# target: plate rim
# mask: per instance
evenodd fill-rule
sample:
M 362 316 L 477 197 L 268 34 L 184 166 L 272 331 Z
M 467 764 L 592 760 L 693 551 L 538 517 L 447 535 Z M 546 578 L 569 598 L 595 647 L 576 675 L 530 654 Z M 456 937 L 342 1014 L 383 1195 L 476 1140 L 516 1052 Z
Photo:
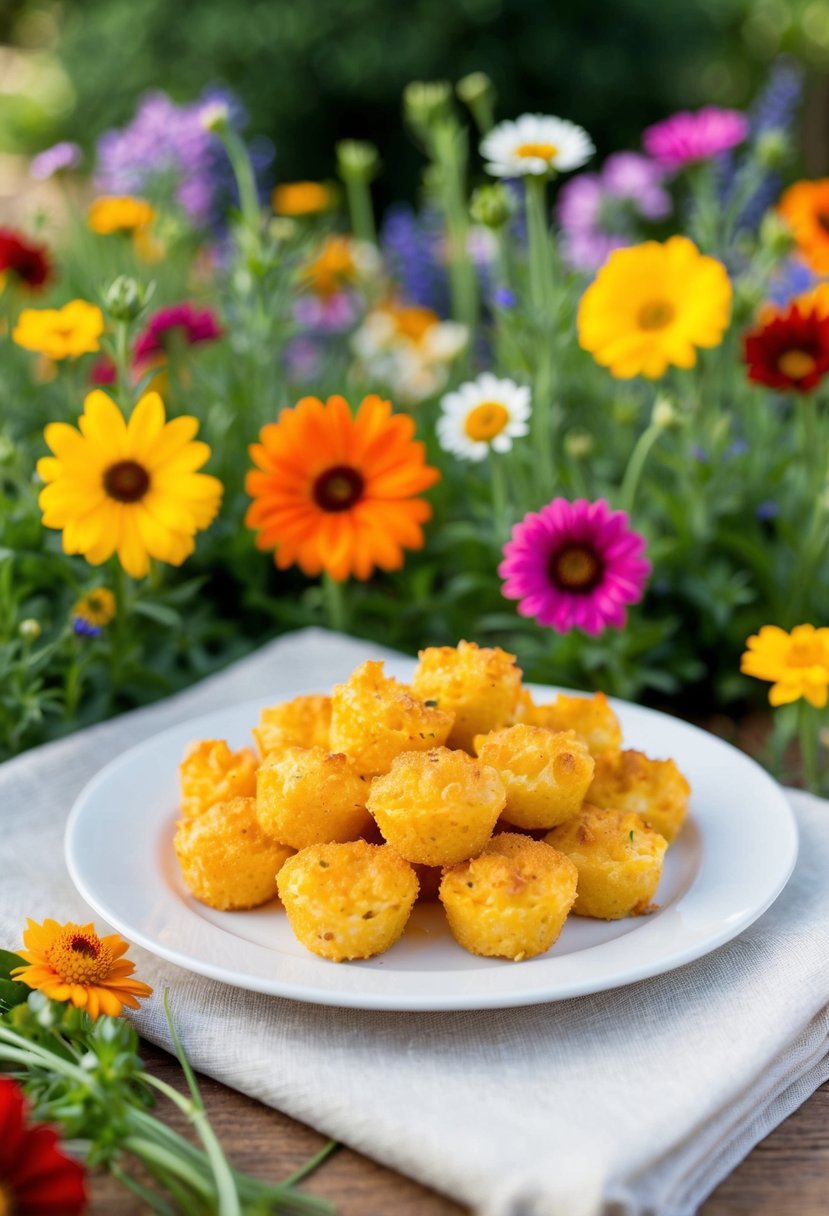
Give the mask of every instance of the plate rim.
M 191 729 L 196 737 L 200 723 L 226 713 L 241 715 L 249 710 L 251 722 L 268 699 L 261 696 L 214 709 L 170 725 L 118 754 L 98 770 L 77 795 L 68 816 L 64 832 L 64 856 L 69 875 L 79 894 L 97 915 L 139 947 L 190 972 L 234 987 L 311 1004 L 391 1012 L 444 1012 L 515 1007 L 546 1003 L 612 990 L 684 967 L 733 940 L 764 914 L 784 889 L 795 867 L 799 849 L 799 836 L 796 818 L 783 789 L 757 761 L 724 740 L 683 719 L 615 698 L 608 698 L 615 708 L 638 711 L 676 721 L 682 728 L 719 744 L 761 775 L 782 812 L 780 832 L 788 838 L 788 853 L 775 881 L 761 899 L 734 919 L 729 919 L 715 932 L 663 959 L 646 958 L 603 977 L 590 976 L 556 985 L 555 989 L 521 980 L 511 969 L 517 982 L 508 994 L 502 992 L 414 996 L 410 994 L 350 992 L 276 978 L 268 979 L 194 957 L 146 932 L 102 898 L 87 881 L 75 845 L 87 806 L 100 785 L 105 785 L 121 767 L 133 764 L 145 751 L 152 752 L 163 738 Z M 280 700 L 320 690 L 317 683 L 282 692 Z M 551 695 L 560 691 L 575 692 L 558 686 L 528 684 L 529 689 Z M 414 663 L 401 658 L 386 665 L 405 673 Z M 607 942 L 581 950 L 581 955 L 611 943 Z M 342 966 L 317 958 L 319 964 L 331 967 Z M 265 951 L 259 943 L 247 943 Z

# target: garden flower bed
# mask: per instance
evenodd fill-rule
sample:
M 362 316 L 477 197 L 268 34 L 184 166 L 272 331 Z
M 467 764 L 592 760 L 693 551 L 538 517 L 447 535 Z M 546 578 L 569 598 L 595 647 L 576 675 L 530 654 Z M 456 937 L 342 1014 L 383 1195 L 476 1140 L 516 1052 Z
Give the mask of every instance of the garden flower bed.
M 0 435 L 0 758 L 186 685 L 283 630 L 320 622 L 407 650 L 472 637 L 515 653 L 528 678 L 660 703 L 687 715 L 742 714 L 764 694 L 747 676 L 771 683 L 781 749 L 799 721 L 810 783 L 818 783 L 817 716 L 829 687 L 829 633 L 822 628 L 829 532 L 824 382 L 829 366 L 829 183 L 782 181 L 794 159 L 791 132 L 798 77 L 784 64 L 748 113 L 708 108 L 671 117 L 642 133 L 642 148 L 598 159 L 589 134 L 568 120 L 535 114 L 494 123 L 494 91 L 485 76 L 408 86 L 403 103 L 407 129 L 425 155 L 420 207 L 398 204 L 377 221 L 370 195 L 383 150 L 350 140 L 337 145 L 339 182 L 279 182 L 247 142 L 233 97 L 214 93 L 181 107 L 160 93 L 146 98 L 128 128 L 107 134 L 87 167 L 74 146 L 58 145 L 32 160 L 31 174 L 47 186 L 42 212 L 0 232 L 1 316 L 5 357 Z

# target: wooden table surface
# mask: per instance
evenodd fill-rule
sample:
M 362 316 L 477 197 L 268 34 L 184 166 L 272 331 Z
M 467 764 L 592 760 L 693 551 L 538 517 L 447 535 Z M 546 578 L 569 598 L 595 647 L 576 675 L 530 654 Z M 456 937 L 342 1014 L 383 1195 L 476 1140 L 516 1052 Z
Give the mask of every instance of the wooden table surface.
M 763 1141 L 701 1207 L 699 1216 L 826 1216 L 829 1211 L 829 1083 Z M 274 1182 L 294 1171 L 325 1142 L 321 1136 L 284 1115 L 205 1078 L 201 1086 L 208 1113 L 232 1162 L 240 1169 Z M 462 1216 L 468 1209 L 354 1152 L 341 1147 L 302 1185 L 305 1191 L 331 1200 L 340 1216 Z M 143 1216 L 148 1209 L 108 1176 L 97 1176 L 93 1179 L 91 1216 Z M 175 1059 L 145 1043 L 142 1053 L 149 1070 L 182 1090 L 181 1075 Z M 181 1132 L 185 1130 L 184 1120 L 176 1108 L 164 1104 L 164 1120 Z

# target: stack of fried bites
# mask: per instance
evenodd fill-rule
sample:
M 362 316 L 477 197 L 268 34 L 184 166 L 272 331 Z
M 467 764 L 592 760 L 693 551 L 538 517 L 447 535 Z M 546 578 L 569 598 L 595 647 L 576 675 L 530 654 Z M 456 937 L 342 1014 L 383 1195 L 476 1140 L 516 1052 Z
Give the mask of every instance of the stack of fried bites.
M 181 815 L 174 844 L 187 887 L 197 899 L 217 909 L 249 909 L 280 897 L 295 935 L 311 952 L 334 961 L 373 957 L 392 946 L 402 934 L 417 898 L 439 898 L 456 941 L 474 954 L 520 960 L 542 954 L 556 941 L 568 914 L 611 920 L 650 912 L 668 844 L 681 829 L 691 789 L 672 759 L 654 761 L 638 751 L 621 750 L 621 725 L 603 693 L 585 697 L 560 694 L 552 704 L 535 705 L 511 654 L 462 641 L 456 646 L 424 649 L 409 686 L 385 675 L 382 662 L 366 661 L 329 696 L 305 695 L 263 710 L 254 734 L 260 759 L 249 748 L 234 752 L 221 740 L 196 743 L 181 765 Z

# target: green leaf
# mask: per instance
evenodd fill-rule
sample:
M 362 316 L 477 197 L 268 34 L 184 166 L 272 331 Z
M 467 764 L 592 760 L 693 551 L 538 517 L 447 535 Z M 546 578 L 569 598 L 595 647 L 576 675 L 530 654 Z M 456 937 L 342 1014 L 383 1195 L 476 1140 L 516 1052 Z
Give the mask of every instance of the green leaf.
M 30 990 L 28 986 L 22 983 L 3 979 L 0 982 L 0 1013 L 6 1012 L 16 1006 L 24 1004 L 27 1000 Z
M 134 604 L 134 612 L 168 628 L 178 628 L 181 623 L 180 615 L 173 609 L 165 605 L 148 601 L 140 601 Z
M 10 980 L 11 971 L 19 967 L 27 965 L 25 959 L 16 954 L 6 950 L 0 949 L 0 980 Z

